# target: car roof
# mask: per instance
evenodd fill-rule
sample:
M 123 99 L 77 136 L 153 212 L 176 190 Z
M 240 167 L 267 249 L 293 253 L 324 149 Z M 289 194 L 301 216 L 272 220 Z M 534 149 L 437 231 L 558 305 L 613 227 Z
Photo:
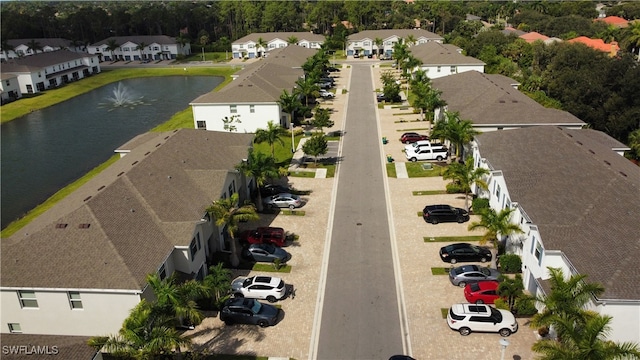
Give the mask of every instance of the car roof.
M 490 280 L 486 280 L 484 281 L 479 281 L 475 283 L 473 284 L 475 284 L 479 287 L 480 291 L 489 290 L 495 290 L 499 287 L 499 283 L 498 281 Z
M 478 271 L 480 270 L 480 267 L 476 265 L 464 265 L 454 268 L 454 270 L 461 270 L 461 273 L 465 273 L 469 272 Z
M 473 314 L 490 315 L 491 311 L 488 305 L 480 304 L 453 304 L 451 308 L 452 308 L 453 312 L 457 314 Z
M 252 283 L 259 283 L 273 285 L 277 285 L 280 283 L 281 279 L 277 277 L 265 276 L 256 276 L 252 277 Z

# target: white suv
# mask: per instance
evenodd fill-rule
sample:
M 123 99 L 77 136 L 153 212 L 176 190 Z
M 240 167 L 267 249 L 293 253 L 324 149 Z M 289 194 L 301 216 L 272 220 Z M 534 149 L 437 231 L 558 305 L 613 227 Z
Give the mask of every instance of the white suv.
M 274 302 L 287 296 L 287 287 L 282 279 L 276 277 L 260 276 L 248 277 L 250 278 L 238 277 L 232 283 L 232 292 L 235 297 L 242 297 L 260 299 L 265 299 L 270 302 Z
M 405 149 L 405 155 L 407 160 L 415 162 L 421 160 L 419 161 L 428 160 L 433 160 L 442 161 L 448 158 L 448 151 L 446 148 L 439 146 L 441 147 L 422 147 L 415 150 L 411 149 Z
M 472 331 L 481 332 L 496 332 L 505 338 L 518 330 L 518 324 L 513 314 L 506 310 L 496 309 L 488 305 L 482 304 L 454 304 L 449 310 L 447 317 L 447 322 L 450 328 L 457 331 L 464 336 L 469 335 Z

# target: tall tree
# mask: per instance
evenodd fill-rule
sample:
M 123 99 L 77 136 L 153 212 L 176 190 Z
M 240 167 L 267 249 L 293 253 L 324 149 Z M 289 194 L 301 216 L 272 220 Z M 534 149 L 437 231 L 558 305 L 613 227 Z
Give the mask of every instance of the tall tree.
M 468 230 L 484 229 L 485 233 L 481 239 L 479 244 L 483 244 L 490 242 L 493 246 L 491 250 L 492 254 L 492 259 L 491 264 L 492 268 L 497 268 L 496 257 L 499 241 L 498 236 L 508 236 L 517 233 L 522 233 L 522 229 L 518 225 L 511 222 L 511 216 L 514 210 L 513 208 L 507 208 L 503 209 L 498 212 L 491 208 L 487 208 L 479 214 L 481 218 L 479 222 L 473 222 L 468 226 Z
M 295 112 L 301 105 L 299 98 L 299 96 L 297 92 L 288 93 L 286 89 L 284 89 L 278 100 L 278 103 L 280 107 L 282 112 L 289 114 L 289 122 L 292 132 L 293 123 L 294 125 L 294 118 Z
M 27 48 L 35 54 L 37 54 L 38 51 L 42 51 L 43 49 L 40 43 L 33 39 L 28 42 L 27 43 Z
M 196 304 L 196 300 L 204 296 L 206 293 L 202 285 L 194 280 L 187 281 L 180 284 L 176 283 L 175 273 L 168 278 L 161 280 L 158 274 L 154 273 L 147 276 L 146 280 L 156 296 L 156 301 L 155 306 L 166 315 L 174 318 L 177 326 L 183 326 L 185 320 L 189 323 L 195 325 L 199 324 L 203 320 L 203 315 L 198 308 Z
M 453 112 L 445 111 L 445 119 L 437 121 L 431 132 L 431 137 L 434 138 L 449 140 L 454 148 L 454 153 L 457 158 L 460 159 L 464 156 L 464 145 L 465 145 L 472 141 L 475 135 L 479 134 L 479 131 L 475 130 L 471 121 L 460 119 L 458 112 Z
M 145 48 L 149 45 L 144 42 L 141 42 L 137 45 L 136 50 L 138 50 L 140 52 L 140 56 L 143 60 L 146 59 L 146 53 Z
M 120 46 L 115 39 L 108 39 L 106 45 L 106 49 L 110 52 L 111 56 L 111 60 L 112 62 L 115 61 L 114 52 L 114 51 L 120 47 Z
M 229 269 L 224 268 L 221 262 L 216 265 L 209 267 L 209 271 L 203 280 L 203 287 L 206 289 L 208 298 L 211 298 L 213 305 L 218 309 L 228 297 L 228 295 L 231 290 L 231 273 Z
M 381 38 L 377 37 L 374 40 L 374 44 L 376 45 L 377 53 L 378 56 L 382 55 L 384 51 L 384 49 L 382 45 L 384 44 L 384 42 Z
M 240 222 L 260 219 L 253 204 L 247 203 L 241 206 L 239 204 L 239 197 L 238 193 L 234 193 L 231 197 L 215 201 L 207 208 L 207 212 L 211 214 L 215 220 L 216 225 L 225 229 L 229 237 L 231 248 L 231 255 L 230 259 L 232 267 L 237 267 L 239 263 L 237 240 L 235 234 L 239 227 Z
M 445 170 L 443 174 L 443 179 L 450 179 L 460 186 L 460 187 L 465 194 L 465 209 L 469 208 L 468 203 L 469 195 L 471 191 L 471 187 L 475 184 L 479 188 L 486 190 L 488 189 L 488 184 L 484 179 L 489 173 L 488 169 L 479 167 L 475 168 L 473 158 L 470 156 L 465 160 L 464 164 L 457 162 L 450 164 Z
M 10 44 L 9 43 L 7 39 L 2 39 L 1 44 L 1 51 L 3 52 L 5 59 L 8 59 L 8 55 L 9 51 L 11 51 L 16 50 L 13 48 L 15 47 Z
M 236 169 L 242 172 L 246 176 L 254 179 L 258 188 L 258 190 L 267 183 L 268 180 L 278 178 L 280 175 L 273 155 L 270 157 L 263 153 L 255 151 L 252 148 L 249 152 L 247 160 L 242 162 L 236 166 Z M 257 193 L 257 207 L 258 211 L 262 211 L 262 198 L 259 190 Z
M 291 37 L 287 38 L 287 44 L 292 45 L 296 45 L 298 42 L 298 38 L 295 36 L 289 36 Z
M 302 149 L 305 155 L 310 155 L 314 157 L 314 163 L 317 165 L 318 156 L 326 154 L 328 151 L 328 146 L 326 138 L 323 133 L 316 133 L 309 138 L 302 146 Z
M 278 143 L 284 147 L 284 142 L 281 137 L 287 134 L 287 131 L 279 125 L 270 120 L 267 124 L 267 129 L 257 129 L 256 134 L 254 141 L 256 143 L 260 143 L 265 142 L 269 144 L 271 152 L 271 156 L 275 163 L 275 144 Z
M 318 107 L 316 107 L 314 117 L 312 121 L 312 125 L 317 128 L 322 132 L 324 127 L 330 127 L 334 125 L 334 122 L 330 120 L 330 116 L 329 109 L 325 108 Z
M 264 57 L 266 53 L 267 46 L 267 42 L 261 37 L 259 37 L 256 42 L 256 45 L 258 48 L 259 49 L 258 54 L 259 57 Z

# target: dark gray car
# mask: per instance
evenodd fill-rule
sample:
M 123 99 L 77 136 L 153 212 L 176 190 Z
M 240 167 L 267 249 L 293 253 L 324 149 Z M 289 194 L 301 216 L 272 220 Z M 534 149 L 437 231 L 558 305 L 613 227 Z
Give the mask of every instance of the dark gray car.
M 243 257 L 249 260 L 253 260 L 257 262 L 273 262 L 277 259 L 279 259 L 281 264 L 285 263 L 291 259 L 291 254 L 279 247 L 266 243 L 260 244 L 252 244 L 247 247 L 243 251 Z
M 272 305 L 261 303 L 254 299 L 240 298 L 234 298 L 226 301 L 220 312 L 220 319 L 228 325 L 235 323 L 248 324 L 253 324 L 262 327 L 272 326 L 277 323 L 281 310 Z
M 464 287 L 469 283 L 473 283 L 486 280 L 494 280 L 499 281 L 500 274 L 497 270 L 485 267 L 474 265 L 465 265 L 451 269 L 449 273 L 449 278 L 452 284 L 457 286 Z

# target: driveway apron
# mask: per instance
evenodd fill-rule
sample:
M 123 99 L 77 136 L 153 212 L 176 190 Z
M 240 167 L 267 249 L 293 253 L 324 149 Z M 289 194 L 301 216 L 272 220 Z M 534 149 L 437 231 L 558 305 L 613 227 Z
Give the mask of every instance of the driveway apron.
M 384 184 L 385 169 L 380 158 L 380 149 L 376 119 L 376 106 L 370 67 L 366 65 L 355 65 L 352 70 L 342 149 L 342 161 L 338 168 L 337 187 L 330 250 L 316 356 L 319 359 L 384 359 L 403 352 L 403 345 L 387 207 Z

